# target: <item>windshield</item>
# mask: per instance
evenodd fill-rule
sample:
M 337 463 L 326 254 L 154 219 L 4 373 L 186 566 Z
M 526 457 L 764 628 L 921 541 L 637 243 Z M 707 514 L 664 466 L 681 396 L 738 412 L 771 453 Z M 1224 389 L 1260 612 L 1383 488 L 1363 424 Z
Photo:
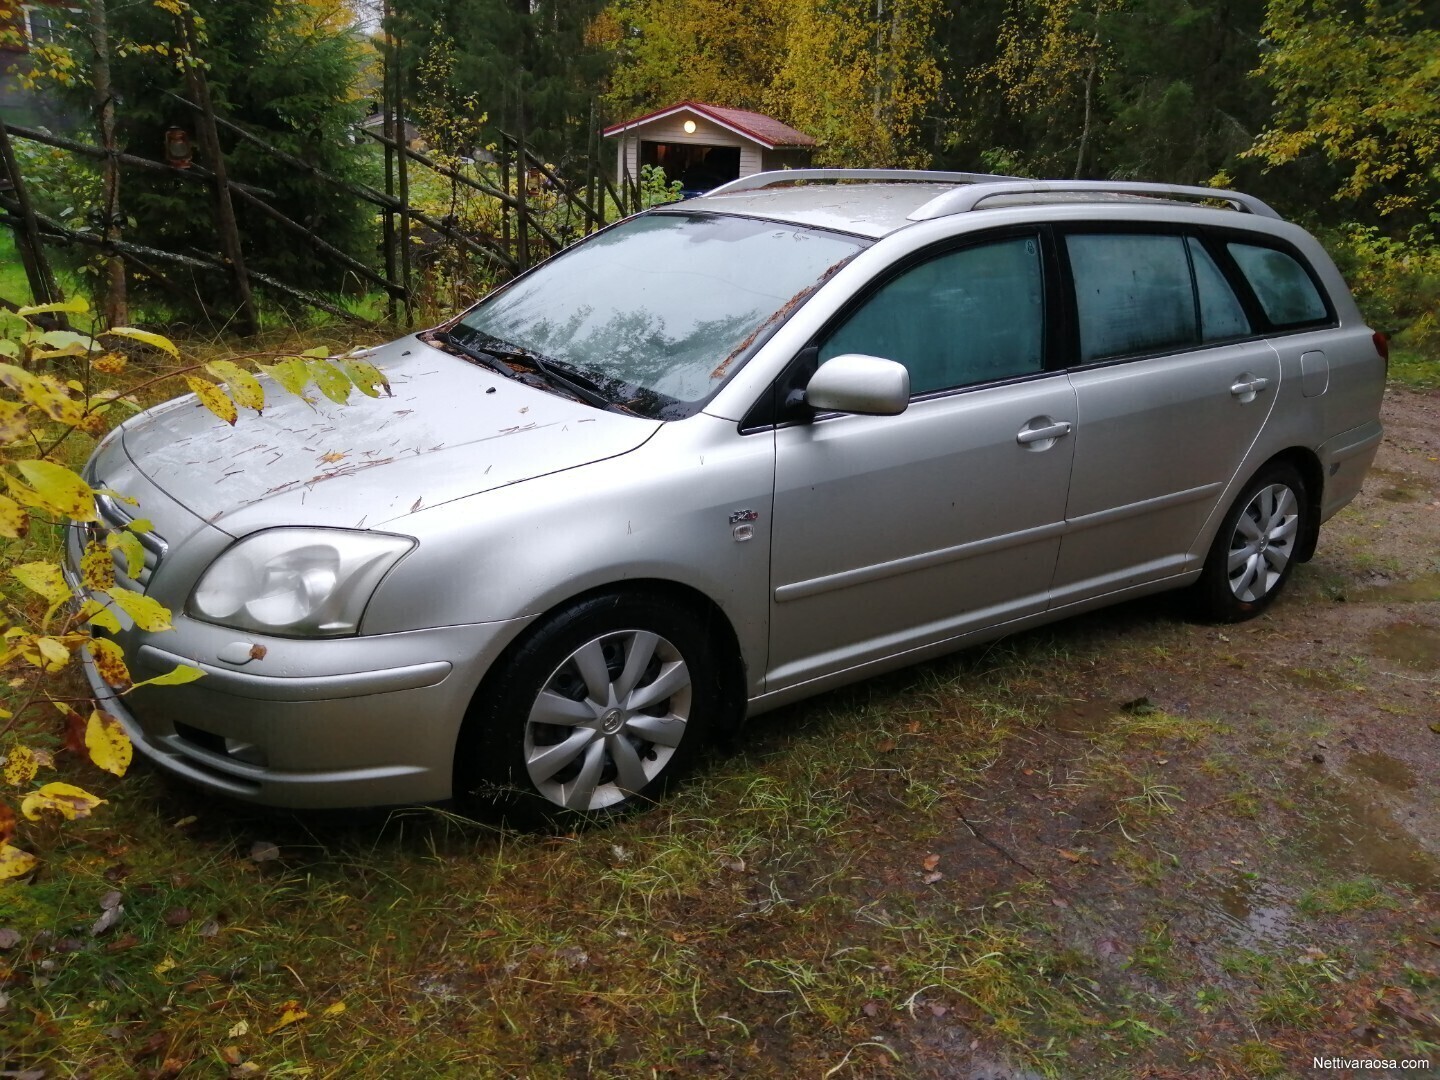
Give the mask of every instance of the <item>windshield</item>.
M 688 415 L 713 393 L 746 350 L 834 270 L 867 245 L 865 240 L 795 226 L 738 217 L 669 212 L 644 215 L 617 225 L 560 254 L 478 305 L 458 325 L 476 337 L 540 354 L 586 374 L 596 385 L 617 391 L 617 402 L 662 420 Z

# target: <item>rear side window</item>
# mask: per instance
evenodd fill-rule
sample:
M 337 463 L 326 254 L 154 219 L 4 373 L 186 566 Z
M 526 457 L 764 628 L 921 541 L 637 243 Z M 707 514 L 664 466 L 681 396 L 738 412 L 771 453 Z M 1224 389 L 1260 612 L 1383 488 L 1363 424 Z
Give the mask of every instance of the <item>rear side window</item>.
M 1202 244 L 1192 236 L 1188 241 L 1196 283 L 1196 293 L 1200 317 L 1202 340 L 1206 342 L 1222 341 L 1248 336 L 1251 332 L 1250 323 L 1231 287 Z
M 901 362 L 909 370 L 912 395 L 1038 372 L 1043 368 L 1043 281 L 1038 241 L 1033 236 L 989 242 L 946 253 L 905 271 L 882 286 L 863 306 L 820 346 L 820 362 L 848 352 L 872 355 Z
M 1327 305 L 1306 269 L 1292 256 L 1282 251 L 1271 248 L 1232 242 L 1227 244 L 1228 250 L 1252 288 L 1267 318 L 1277 327 L 1284 328 L 1325 321 L 1328 317 Z
M 1121 356 L 1186 347 L 1199 342 L 1195 296 L 1185 241 L 1182 237 L 1148 234 L 1076 234 L 1065 237 L 1078 308 L 1081 360 L 1086 363 Z

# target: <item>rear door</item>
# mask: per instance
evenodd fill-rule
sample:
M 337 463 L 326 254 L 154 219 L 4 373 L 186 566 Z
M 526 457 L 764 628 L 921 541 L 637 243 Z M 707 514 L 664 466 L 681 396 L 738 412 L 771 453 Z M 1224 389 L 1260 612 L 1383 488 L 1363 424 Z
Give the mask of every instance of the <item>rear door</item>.
M 1125 231 L 1071 230 L 1062 238 L 1072 284 L 1078 355 L 1069 377 L 1077 397 L 1078 427 L 1065 533 L 1058 559 L 1051 603 L 1056 607 L 1145 582 L 1160 580 L 1193 568 L 1195 539 L 1255 441 L 1276 400 L 1281 373 L 1278 354 L 1257 332 L 1207 244 L 1198 234 L 1127 227 Z

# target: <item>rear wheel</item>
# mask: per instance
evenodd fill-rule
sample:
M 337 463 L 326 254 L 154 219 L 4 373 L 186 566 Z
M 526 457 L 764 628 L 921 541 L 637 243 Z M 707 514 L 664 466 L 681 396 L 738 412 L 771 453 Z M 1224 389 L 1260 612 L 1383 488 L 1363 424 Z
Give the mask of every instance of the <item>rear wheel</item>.
M 652 802 L 672 780 L 695 763 L 730 701 L 701 622 L 684 609 L 657 597 L 610 595 L 584 599 L 545 620 L 527 636 L 471 710 L 457 750 L 456 789 L 471 810 L 524 827 L 563 826 L 608 817 Z
M 1271 463 L 1256 475 L 1232 505 L 1213 543 L 1201 577 L 1192 590 L 1198 615 L 1212 622 L 1236 622 L 1253 617 L 1265 610 L 1281 592 L 1294 568 L 1300 537 L 1309 510 L 1307 492 L 1298 471 L 1286 463 Z

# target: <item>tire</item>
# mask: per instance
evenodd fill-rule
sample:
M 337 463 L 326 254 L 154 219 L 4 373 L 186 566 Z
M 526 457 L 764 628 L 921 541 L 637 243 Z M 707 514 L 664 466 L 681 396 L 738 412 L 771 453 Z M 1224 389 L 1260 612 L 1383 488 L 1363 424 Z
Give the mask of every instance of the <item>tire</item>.
M 1262 468 L 1240 494 L 1225 516 L 1208 555 L 1201 576 L 1191 590 L 1196 614 L 1204 621 L 1225 623 L 1243 621 L 1264 612 L 1284 588 L 1294 568 L 1310 510 L 1307 492 L 1302 478 L 1293 466 L 1278 461 Z
M 455 788 L 460 805 L 474 815 L 529 829 L 567 828 L 606 819 L 653 803 L 673 780 L 693 767 L 733 706 L 702 621 L 671 600 L 651 595 L 606 595 L 585 598 L 543 620 L 500 663 L 504 666 L 482 688 L 466 720 L 457 746 Z

